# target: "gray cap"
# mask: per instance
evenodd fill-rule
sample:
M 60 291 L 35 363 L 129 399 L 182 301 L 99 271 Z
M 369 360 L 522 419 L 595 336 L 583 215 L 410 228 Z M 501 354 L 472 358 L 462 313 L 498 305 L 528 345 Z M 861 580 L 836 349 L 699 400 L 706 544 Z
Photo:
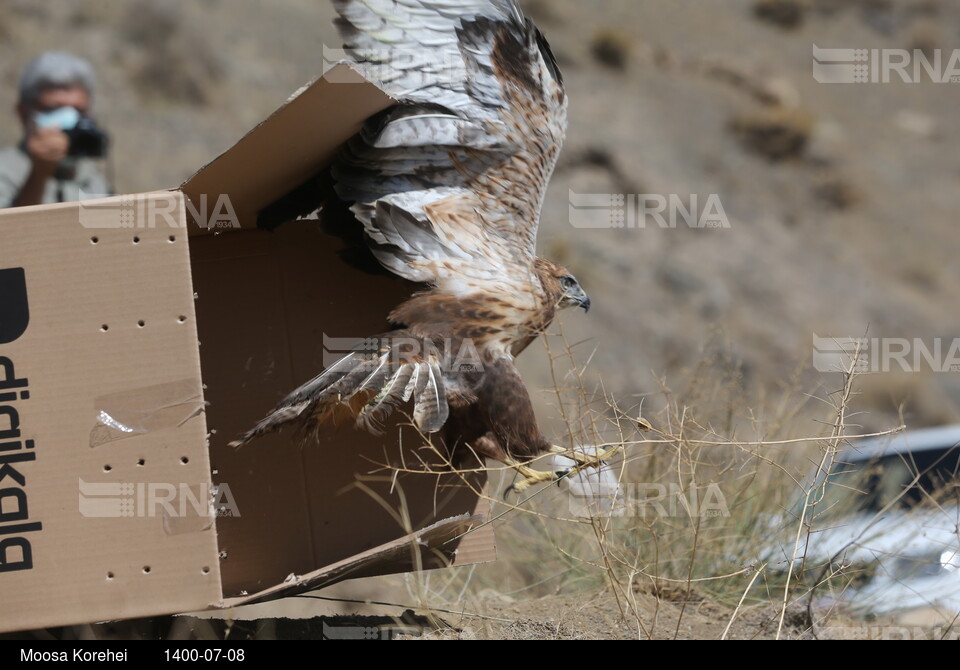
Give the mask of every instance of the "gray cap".
M 88 61 L 66 52 L 48 51 L 37 57 L 26 66 L 21 77 L 19 90 L 21 103 L 34 104 L 45 89 L 78 85 L 84 88 L 92 97 L 95 86 L 95 76 L 93 68 Z

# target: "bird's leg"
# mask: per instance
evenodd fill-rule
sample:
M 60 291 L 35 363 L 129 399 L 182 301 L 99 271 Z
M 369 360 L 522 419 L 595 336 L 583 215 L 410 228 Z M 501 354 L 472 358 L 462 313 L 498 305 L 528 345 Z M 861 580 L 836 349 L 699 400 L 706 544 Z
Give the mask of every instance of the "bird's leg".
M 565 449 L 556 445 L 550 445 L 549 453 L 563 456 L 575 461 L 578 465 L 577 470 L 587 467 L 599 468 L 606 461 L 619 451 L 620 445 L 614 445 L 609 449 L 596 453 L 592 455 L 571 449 Z
M 538 471 L 525 464 L 510 460 L 505 461 L 507 465 L 521 475 L 524 479 L 508 488 L 506 493 L 515 492 L 519 494 L 529 488 L 538 484 L 557 481 L 567 476 L 575 474 L 588 467 L 599 468 L 613 455 L 619 450 L 619 445 L 593 455 L 565 449 L 555 445 L 551 445 L 547 453 L 561 455 L 574 461 L 577 464 L 569 468 L 553 471 Z
M 574 471 L 580 470 L 580 466 L 554 471 L 542 471 L 536 470 L 522 463 L 511 460 L 505 461 L 508 466 L 516 471 L 524 479 L 509 486 L 505 492 L 505 495 L 514 492 L 521 494 L 527 489 L 538 484 L 558 481 L 560 479 Z
M 541 471 L 530 466 L 529 462 L 521 462 L 512 457 L 501 446 L 493 432 L 489 432 L 473 440 L 471 446 L 476 453 L 501 462 L 517 472 L 524 479 L 512 485 L 505 491 L 505 495 L 511 492 L 521 493 L 529 488 L 539 484 L 558 481 L 564 477 L 578 472 L 587 467 L 599 468 L 607 458 L 617 451 L 619 447 L 609 449 L 593 456 L 551 445 L 546 450 L 546 454 L 559 454 L 569 458 L 576 464 L 571 467 L 550 471 Z

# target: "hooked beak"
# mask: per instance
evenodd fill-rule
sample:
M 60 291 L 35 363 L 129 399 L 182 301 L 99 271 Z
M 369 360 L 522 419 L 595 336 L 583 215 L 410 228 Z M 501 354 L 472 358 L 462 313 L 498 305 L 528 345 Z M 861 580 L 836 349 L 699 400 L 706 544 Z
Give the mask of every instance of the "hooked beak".
M 568 305 L 582 307 L 588 313 L 591 306 L 591 300 L 584 291 L 580 287 L 576 287 L 576 290 L 565 293 L 563 302 Z

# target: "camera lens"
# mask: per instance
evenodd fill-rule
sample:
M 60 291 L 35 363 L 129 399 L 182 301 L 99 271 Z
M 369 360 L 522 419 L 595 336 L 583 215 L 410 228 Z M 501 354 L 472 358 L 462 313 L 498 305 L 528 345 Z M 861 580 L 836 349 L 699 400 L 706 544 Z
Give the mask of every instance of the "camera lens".
M 100 129 L 91 118 L 81 118 L 73 129 L 66 131 L 70 142 L 69 156 L 98 158 L 106 155 L 108 143 L 108 138 L 105 132 Z

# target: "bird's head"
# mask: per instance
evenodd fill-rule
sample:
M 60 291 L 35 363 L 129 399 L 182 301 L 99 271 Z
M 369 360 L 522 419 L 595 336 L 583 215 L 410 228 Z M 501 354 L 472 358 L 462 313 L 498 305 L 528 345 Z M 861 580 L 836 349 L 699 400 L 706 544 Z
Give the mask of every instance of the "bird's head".
M 535 268 L 549 299 L 559 307 L 569 307 L 573 306 L 582 307 L 587 313 L 591 305 L 590 299 L 580 285 L 576 278 L 565 268 L 549 260 L 536 258 Z

